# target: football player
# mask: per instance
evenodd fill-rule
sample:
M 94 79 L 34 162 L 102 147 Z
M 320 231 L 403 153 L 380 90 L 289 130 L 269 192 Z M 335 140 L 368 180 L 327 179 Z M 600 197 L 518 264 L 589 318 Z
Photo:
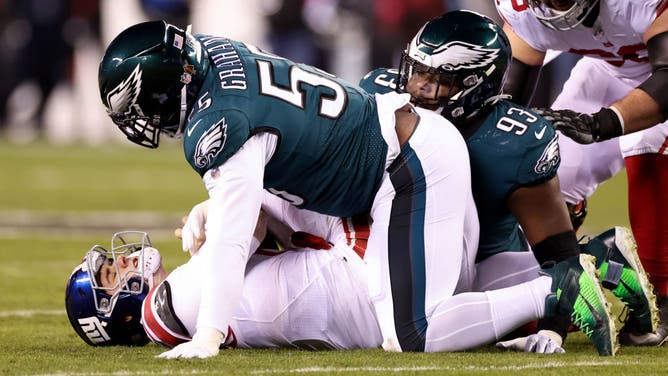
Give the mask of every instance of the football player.
M 510 285 L 533 278 L 539 265 L 576 258 L 580 250 L 559 186 L 557 171 L 560 161 L 560 154 L 557 135 L 549 123 L 528 109 L 508 101 L 501 93 L 510 57 L 510 45 L 502 29 L 488 18 L 476 13 L 462 10 L 447 13 L 426 23 L 404 51 L 399 70 L 377 69 L 369 73 L 359 84 L 369 92 L 385 92 L 393 90 L 411 93 L 413 103 L 436 112 L 452 121 L 466 139 L 471 161 L 472 185 L 481 225 L 476 289 L 482 291 L 503 280 Z M 651 308 L 653 296 L 649 282 L 634 254 L 635 245 L 631 236 L 620 228 L 601 236 L 614 252 L 607 253 L 607 249 L 588 245 L 584 251 L 597 256 L 597 267 L 602 270 L 601 280 L 632 308 L 632 312 L 650 331 L 657 315 Z M 542 321 L 539 328 L 543 334 L 548 334 L 560 344 L 573 317 L 564 316 L 561 320 Z M 614 348 L 615 338 L 614 334 L 604 339 L 592 337 L 602 354 L 609 347 Z M 512 346 L 525 343 L 522 339 L 508 344 Z
M 81 264 L 76 267 L 71 274 L 66 288 L 65 303 L 67 315 L 74 330 L 88 344 L 95 346 L 119 345 L 138 346 L 146 344 L 149 340 L 142 328 L 140 308 L 150 289 L 162 281 L 168 275 L 162 264 L 162 258 L 157 249 L 153 248 L 148 233 L 133 231 L 126 231 L 113 234 L 109 250 L 99 245 L 93 246 L 86 254 Z
M 378 348 L 384 341 L 369 292 L 364 259 L 349 244 L 350 235 L 341 219 L 303 211 L 275 200 L 262 206 L 283 216 L 277 219 L 296 226 L 325 229 L 331 240 L 338 239 L 334 245 L 318 237 L 301 234 L 302 244 L 311 248 L 278 252 L 274 249 L 261 249 L 253 254 L 246 268 L 240 303 L 235 309 L 222 346 L 254 348 L 263 347 L 291 347 L 311 349 L 339 349 Z M 138 252 L 133 244 L 126 247 L 131 249 L 119 256 L 119 247 L 111 247 L 117 254 L 105 256 L 98 245 L 86 254 L 88 262 L 76 268 L 68 284 L 66 304 L 71 323 L 79 335 L 90 345 L 142 345 L 147 336 L 135 326 L 126 325 L 124 330 L 142 340 L 127 342 L 106 322 L 137 323 L 140 316 L 146 333 L 151 340 L 169 347 L 175 347 L 190 340 L 195 333 L 204 281 L 201 273 L 206 259 L 193 247 L 193 258 L 166 276 L 155 273 L 150 292 L 140 286 L 126 289 L 124 299 L 143 304 L 125 304 L 109 295 L 116 287 L 139 282 L 142 275 L 148 278 L 155 266 L 140 269 L 143 251 L 152 253 L 153 266 L 161 259 L 147 240 Z M 474 293 L 460 292 L 438 305 L 430 320 L 433 340 L 428 341 L 424 351 L 462 351 L 490 343 L 525 322 L 569 308 L 554 297 L 558 288 L 564 294 L 578 294 L 580 278 L 592 278 L 590 273 L 572 273 L 572 268 L 564 264 L 529 282 L 498 290 Z M 262 210 L 251 242 L 257 246 L 267 230 L 268 215 Z M 206 220 L 208 201 L 194 207 L 186 222 Z M 169 351 L 159 355 L 164 358 L 181 357 L 182 353 Z M 476 272 L 462 264 L 462 275 Z M 101 320 L 104 324 L 91 329 L 90 322 Z M 206 244 L 205 233 L 196 236 Z M 99 299 L 90 293 L 91 289 L 101 294 Z M 299 238 L 295 232 L 292 239 L 297 243 Z M 108 299 L 110 304 L 96 303 Z M 583 266 L 592 264 L 583 259 Z M 137 262 L 128 257 L 140 257 Z
M 101 62 L 99 72 L 100 95 L 110 117 L 131 142 L 154 149 L 159 145 L 160 135 L 183 136 L 184 155 L 193 169 L 201 176 L 209 195 L 207 240 L 200 250 L 202 286 L 196 328 L 192 340 L 174 348 L 171 355 L 185 357 L 208 357 L 217 355 L 220 343 L 225 342 L 234 309 L 239 305 L 252 234 L 261 207 L 263 188 L 298 207 L 338 217 L 369 216 L 372 221 L 366 255 L 370 294 L 378 317 L 388 318 L 380 323 L 384 348 L 393 351 L 423 351 L 430 336 L 428 314 L 454 293 L 463 254 L 465 224 L 476 215 L 470 188 L 469 162 L 464 141 L 451 124 L 431 112 L 413 108 L 407 95 L 393 94 L 374 98 L 355 86 L 318 69 L 293 62 L 245 43 L 209 35 L 194 35 L 161 21 L 137 24 L 125 30 L 110 43 Z
M 668 98 L 665 94 L 668 87 L 668 14 L 665 0 L 636 1 L 632 0 L 496 0 L 497 10 L 505 21 L 504 28 L 511 42 L 514 57 L 505 90 L 519 103 L 528 103 L 535 87 L 547 50 L 563 51 L 582 55 L 551 108 L 538 110 L 567 136 L 558 139 L 563 156 L 559 173 L 562 191 L 569 203 L 575 203 L 592 194 L 599 184 L 613 176 L 625 165 L 627 170 L 629 215 L 640 258 L 660 298 L 661 323 L 656 332 L 648 334 L 633 316 L 620 331 L 620 343 L 636 345 L 658 345 L 664 343 L 668 334 L 668 234 L 664 213 L 668 208 L 668 198 L 662 193 L 668 191 L 668 159 L 666 153 L 668 142 Z

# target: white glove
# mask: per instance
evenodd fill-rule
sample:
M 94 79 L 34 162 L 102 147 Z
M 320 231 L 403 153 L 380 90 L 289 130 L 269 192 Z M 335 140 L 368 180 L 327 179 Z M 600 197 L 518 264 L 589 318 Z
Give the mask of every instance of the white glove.
M 182 244 L 182 248 L 184 252 L 188 252 L 192 256 L 197 252 L 206 238 L 205 229 L 206 231 L 206 221 L 208 205 L 208 199 L 194 206 L 191 210 L 182 228 L 181 234 Z
M 542 330 L 537 333 L 525 337 L 521 337 L 507 341 L 497 342 L 496 346 L 503 349 L 510 350 L 528 352 L 547 354 L 558 353 L 565 353 L 565 350 L 561 347 L 562 343 L 562 338 L 557 333 L 550 330 Z
M 205 328 L 198 328 L 195 334 L 190 342 L 183 343 L 169 350 L 158 355 L 157 358 L 171 359 L 182 358 L 199 358 L 201 359 L 216 356 L 219 352 L 219 348 L 224 338 L 223 334 L 216 329 L 203 327 Z
M 143 276 L 148 282 L 150 289 L 154 284 L 154 274 L 159 270 L 162 265 L 161 262 L 162 258 L 158 250 L 153 247 L 147 246 L 142 249 L 131 254 L 127 257 L 139 257 L 143 254 Z

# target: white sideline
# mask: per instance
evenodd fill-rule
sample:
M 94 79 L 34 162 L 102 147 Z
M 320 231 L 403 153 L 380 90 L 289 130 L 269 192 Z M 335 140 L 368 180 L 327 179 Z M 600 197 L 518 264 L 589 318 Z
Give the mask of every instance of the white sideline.
M 530 363 L 525 365 L 495 366 L 463 366 L 459 367 L 445 366 L 403 367 L 317 367 L 290 369 L 274 369 L 251 371 L 250 374 L 294 373 L 300 374 L 311 373 L 333 373 L 356 372 L 422 372 L 445 371 L 511 371 L 531 369 L 556 368 L 564 367 L 581 366 L 591 367 L 624 365 L 637 364 L 617 361 L 591 361 L 589 362 L 577 362 L 573 363 L 565 362 L 552 362 Z
M 563 367 L 596 367 L 600 366 L 639 365 L 639 362 L 601 361 L 586 361 L 573 363 L 565 362 L 550 362 L 530 363 L 525 365 L 505 366 L 463 366 L 459 367 L 447 366 L 401 367 L 315 367 L 288 369 L 270 369 L 250 371 L 249 374 L 272 374 L 276 373 L 313 374 L 359 372 L 422 372 L 445 371 L 513 371 L 531 369 L 558 368 Z M 186 375 L 207 374 L 211 371 L 197 370 L 173 370 L 151 371 L 133 371 L 121 370 L 110 373 L 106 372 L 102 373 L 98 372 L 78 372 L 74 373 L 62 372 L 56 372 L 44 374 L 26 375 L 27 376 L 100 376 L 104 375 L 121 376 L 160 375 Z
M 65 310 L 15 310 L 11 311 L 0 311 L 0 318 L 15 317 L 32 317 L 36 315 L 65 315 Z

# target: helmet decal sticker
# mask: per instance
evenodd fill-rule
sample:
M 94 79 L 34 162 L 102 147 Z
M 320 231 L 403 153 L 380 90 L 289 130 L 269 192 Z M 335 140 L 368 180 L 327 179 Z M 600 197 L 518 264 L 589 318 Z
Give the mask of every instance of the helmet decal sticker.
M 184 43 L 184 39 L 181 35 L 175 34 L 174 36 L 173 47 L 178 48 L 176 49 L 182 50 L 183 48 Z
M 227 125 L 224 118 L 223 118 L 203 134 L 196 145 L 194 158 L 196 166 L 200 168 L 203 168 L 210 165 L 214 159 L 222 150 L 226 140 Z
M 553 167 L 558 165 L 560 160 L 560 156 L 558 140 L 558 136 L 556 134 L 554 137 L 546 147 L 538 161 L 537 161 L 534 169 L 537 174 L 543 174 L 549 171 Z
M 462 69 L 474 69 L 487 66 L 494 63 L 495 59 L 499 56 L 500 50 L 496 48 L 492 49 L 460 41 L 454 41 L 446 44 L 433 52 L 433 56 L 434 62 L 439 62 L 441 68 L 450 71 L 456 71 Z
M 110 337 L 104 329 L 104 326 L 106 326 L 106 322 L 101 322 L 98 317 L 93 316 L 91 317 L 83 318 L 78 320 L 78 322 L 81 326 L 81 328 L 88 338 L 94 343 L 100 343 L 108 341 L 111 339 Z
M 131 109 L 135 106 L 141 90 L 142 80 L 142 72 L 140 64 L 137 65 L 127 78 L 107 94 L 108 112 L 112 114 L 129 113 Z

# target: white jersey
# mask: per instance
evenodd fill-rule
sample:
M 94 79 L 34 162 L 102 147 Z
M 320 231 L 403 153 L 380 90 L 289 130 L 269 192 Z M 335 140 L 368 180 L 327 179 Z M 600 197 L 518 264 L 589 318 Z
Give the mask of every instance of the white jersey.
M 603 60 L 627 76 L 633 77 L 651 70 L 643 38 L 644 34 L 660 12 L 665 8 L 665 0 L 601 0 L 599 16 L 591 29 L 581 24 L 572 30 L 564 31 L 554 30 L 543 25 L 533 14 L 529 8 L 526 0 L 495 0 L 496 6 L 503 19 L 512 27 L 513 31 L 532 47 L 539 51 L 553 50 L 573 53 Z
M 591 29 L 581 25 L 569 31 L 553 30 L 542 24 L 530 11 L 526 0 L 496 0 L 496 6 L 505 21 L 519 37 L 538 51 L 556 50 L 578 54 L 584 56 L 573 69 L 561 92 L 551 107 L 555 109 L 568 109 L 585 113 L 594 113 L 620 100 L 650 76 L 652 70 L 643 36 L 654 20 L 668 5 L 667 0 L 601 0 L 599 16 Z M 624 167 L 623 158 L 646 153 L 668 154 L 668 123 L 663 123 L 651 128 L 615 139 L 589 145 L 579 144 L 567 137 L 559 137 L 559 143 L 562 159 L 558 172 L 562 192 L 567 202 L 574 204 L 590 196 L 600 183 L 612 177 Z
M 373 306 L 367 292 L 362 260 L 348 246 L 339 246 L 326 250 L 305 249 L 286 252 L 278 256 L 260 250 L 251 257 L 247 267 L 240 306 L 234 311 L 233 317 L 224 345 L 245 348 L 280 347 L 292 347 L 310 349 L 340 349 L 377 348 L 383 343 Z M 155 287 L 146 299 L 142 310 L 144 327 L 152 341 L 172 346 L 189 340 L 195 331 L 199 308 L 202 258 L 195 255 L 185 264 L 173 271 L 164 282 Z

